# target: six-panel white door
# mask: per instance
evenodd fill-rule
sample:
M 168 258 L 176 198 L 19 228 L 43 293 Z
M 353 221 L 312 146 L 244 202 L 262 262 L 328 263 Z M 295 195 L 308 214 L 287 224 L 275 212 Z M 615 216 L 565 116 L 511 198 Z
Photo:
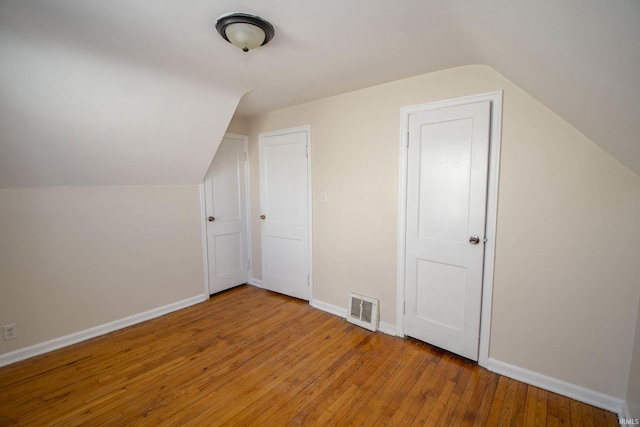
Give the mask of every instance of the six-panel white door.
M 478 360 L 478 354 L 483 266 L 490 122 L 490 101 L 420 111 L 409 116 L 409 140 L 407 174 L 407 210 L 404 330 L 406 334 L 474 360 Z
M 309 210 L 307 154 L 309 134 L 307 130 L 294 131 L 287 130 L 259 135 L 260 200 L 262 249 L 262 272 L 263 288 L 309 301 Z
M 204 180 L 205 192 L 205 207 L 207 218 L 207 239 L 209 274 L 209 293 L 213 294 L 249 281 L 248 223 L 247 210 L 246 151 L 246 137 L 230 135 L 226 135 L 222 141 Z

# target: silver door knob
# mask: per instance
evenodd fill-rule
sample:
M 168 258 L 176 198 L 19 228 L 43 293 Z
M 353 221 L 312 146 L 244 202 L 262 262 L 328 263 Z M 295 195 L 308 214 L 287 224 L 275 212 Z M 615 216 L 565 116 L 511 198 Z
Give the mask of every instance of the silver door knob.
M 209 216 L 208 219 L 208 221 L 212 222 L 216 220 L 215 219 L 213 216 Z
M 469 242 L 474 245 L 479 243 L 480 241 L 479 237 L 477 235 L 473 235 L 469 237 Z

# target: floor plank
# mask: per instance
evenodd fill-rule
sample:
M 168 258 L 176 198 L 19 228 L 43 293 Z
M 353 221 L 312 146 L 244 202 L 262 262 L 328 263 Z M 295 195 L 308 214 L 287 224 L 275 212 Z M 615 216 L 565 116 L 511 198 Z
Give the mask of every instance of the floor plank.
M 208 301 L 180 311 L 0 369 L 0 426 L 82 425 L 155 426 L 161 425 L 334 426 L 352 425 L 375 426 L 425 425 L 434 426 L 510 426 L 533 425 L 561 426 L 618 425 L 614 414 L 487 371 L 472 362 L 415 340 L 398 338 L 365 330 L 336 317 L 310 307 L 307 303 L 250 286 L 242 286 L 215 296 Z

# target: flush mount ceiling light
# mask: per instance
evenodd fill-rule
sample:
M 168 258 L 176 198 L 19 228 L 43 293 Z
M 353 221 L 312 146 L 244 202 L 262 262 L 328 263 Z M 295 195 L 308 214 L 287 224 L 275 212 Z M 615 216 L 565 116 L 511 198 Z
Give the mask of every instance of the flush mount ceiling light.
M 220 16 L 217 20 L 216 28 L 219 33 L 224 39 L 246 52 L 250 50 L 266 44 L 273 38 L 275 31 L 272 25 L 265 20 L 257 16 L 244 13 L 231 13 Z

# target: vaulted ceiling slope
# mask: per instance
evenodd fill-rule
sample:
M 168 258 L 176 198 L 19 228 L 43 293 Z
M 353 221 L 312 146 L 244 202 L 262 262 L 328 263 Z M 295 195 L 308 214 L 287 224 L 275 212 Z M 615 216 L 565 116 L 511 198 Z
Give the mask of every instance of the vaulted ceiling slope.
M 246 0 L 109 0 L 0 0 L 0 186 L 196 184 L 200 182 L 232 115 L 249 116 L 385 82 L 462 65 L 483 64 L 492 67 L 542 102 L 635 172 L 640 175 L 640 0 L 485 0 L 477 3 L 464 0 L 271 0 L 265 3 Z M 276 37 L 269 45 L 245 54 L 220 38 L 213 27 L 217 16 L 233 11 L 253 13 L 268 19 L 276 29 Z

